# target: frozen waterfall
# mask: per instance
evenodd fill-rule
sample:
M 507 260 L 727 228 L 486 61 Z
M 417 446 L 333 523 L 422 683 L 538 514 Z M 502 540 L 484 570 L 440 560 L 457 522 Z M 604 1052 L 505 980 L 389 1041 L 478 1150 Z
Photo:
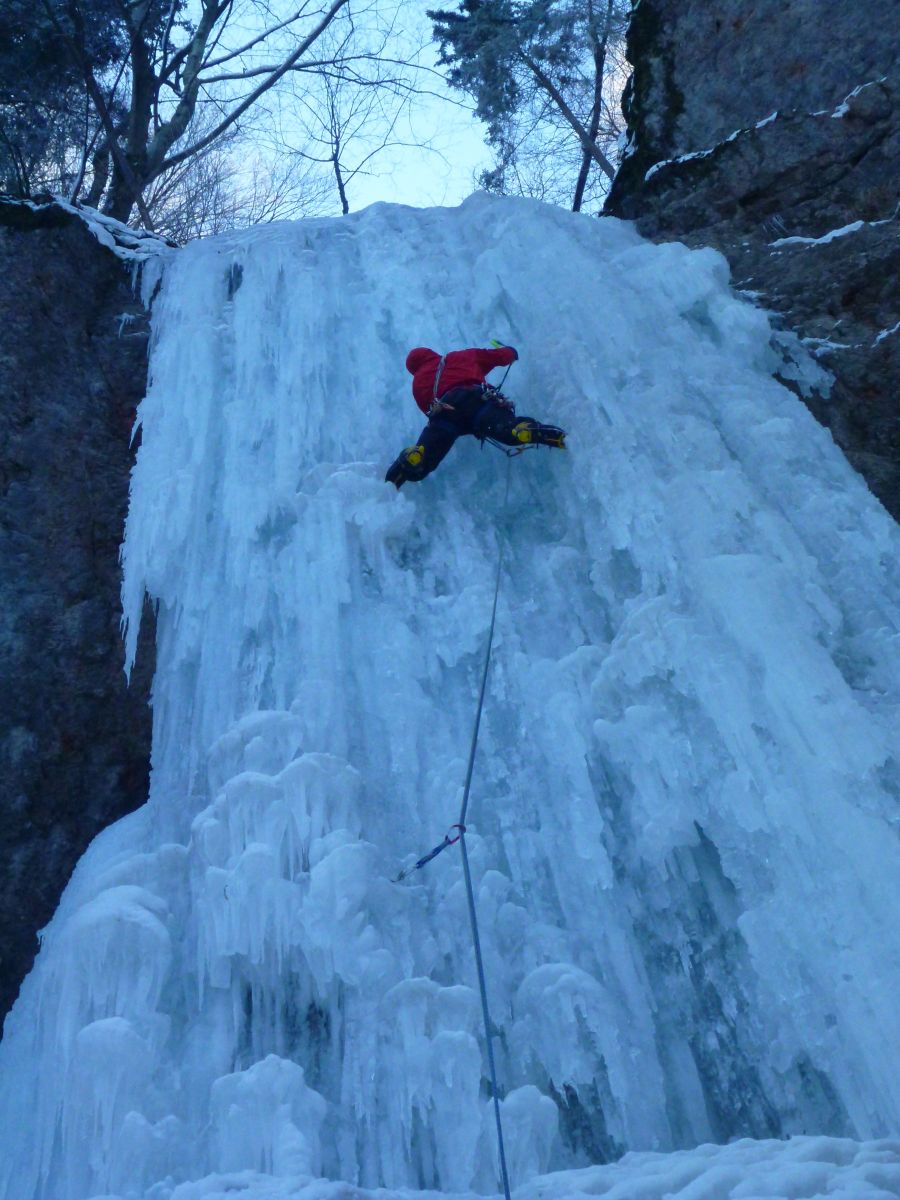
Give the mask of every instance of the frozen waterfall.
M 460 859 L 452 851 L 401 885 L 396 871 L 439 841 L 458 811 L 500 538 L 507 544 L 494 653 L 473 789 L 469 846 L 476 878 L 513 1183 L 642 1151 L 802 1134 L 878 1139 L 900 1128 L 900 932 L 898 905 L 898 531 L 803 405 L 770 377 L 776 363 L 766 316 L 733 295 L 718 254 L 644 242 L 628 224 L 573 215 L 532 202 L 474 197 L 454 211 L 376 206 L 352 217 L 274 225 L 192 244 L 145 267 L 155 334 L 124 554 L 127 643 L 133 651 L 145 589 L 159 607 L 150 803 L 97 838 L 70 883 L 0 1045 L 0 1196 L 5 1200 L 194 1200 L 207 1177 L 270 1178 L 268 1196 L 295 1194 L 277 1180 L 321 1176 L 364 1186 L 494 1192 L 498 1177 Z M 535 451 L 513 460 L 506 505 L 504 458 L 464 438 L 433 477 L 398 494 L 381 479 L 388 462 L 421 428 L 403 362 L 410 345 L 483 345 L 494 336 L 520 349 L 506 388 L 523 411 L 569 429 L 570 453 Z

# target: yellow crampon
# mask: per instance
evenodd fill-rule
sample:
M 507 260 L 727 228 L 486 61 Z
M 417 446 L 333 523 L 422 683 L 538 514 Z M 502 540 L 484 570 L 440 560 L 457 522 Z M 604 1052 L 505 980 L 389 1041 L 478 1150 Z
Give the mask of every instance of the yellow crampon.
M 534 422 L 526 420 L 515 425 L 510 432 L 517 442 L 523 445 L 528 445 L 532 444 L 554 446 L 558 448 L 566 448 L 565 441 L 565 432 L 557 427 L 553 426 L 540 425 Z

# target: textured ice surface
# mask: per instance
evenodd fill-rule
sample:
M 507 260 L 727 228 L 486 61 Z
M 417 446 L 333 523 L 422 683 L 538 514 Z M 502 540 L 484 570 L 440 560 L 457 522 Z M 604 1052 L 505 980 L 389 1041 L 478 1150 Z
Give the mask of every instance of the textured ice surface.
M 532 202 L 474 198 L 455 211 L 375 207 L 349 218 L 282 225 L 194 244 L 146 270 L 156 329 L 125 550 L 125 603 L 132 648 L 145 587 L 159 607 L 152 792 L 147 807 L 100 835 L 79 865 L 7 1026 L 0 1054 L 0 1195 L 5 1200 L 182 1200 L 234 1193 L 288 1197 L 311 1175 L 372 1187 L 494 1191 L 497 1172 L 460 863 L 452 850 L 402 886 L 396 869 L 435 844 L 457 815 L 500 537 L 509 545 L 471 808 L 470 848 L 483 930 L 513 1184 L 637 1151 L 807 1132 L 870 1140 L 896 1131 L 900 1114 L 897 796 L 897 529 L 801 404 L 774 381 L 766 317 L 731 294 L 719 255 L 644 243 L 628 225 L 567 214 Z M 505 507 L 505 459 L 467 439 L 433 477 L 398 494 L 381 480 L 386 465 L 420 428 L 403 363 L 409 346 L 482 344 L 493 335 L 521 349 L 508 386 L 523 412 L 567 427 L 571 453 L 534 452 L 514 460 Z M 634 1161 L 540 1187 L 633 1196 L 894 1195 L 837 1188 L 865 1147 L 818 1139 L 848 1156 L 792 1191 L 740 1190 L 741 1163 L 782 1152 L 768 1144 L 642 1161 L 650 1175 L 626 1193 Z M 698 1161 L 706 1182 L 671 1182 L 666 1164 Z
M 703 1145 L 691 1150 L 668 1153 L 629 1153 L 614 1164 L 560 1172 L 535 1178 L 515 1191 L 515 1200 L 578 1200 L 582 1197 L 602 1196 L 607 1200 L 892 1200 L 900 1195 L 900 1141 L 887 1139 L 860 1143 L 849 1139 L 800 1136 L 786 1141 L 744 1139 L 727 1146 Z M 397 1189 L 372 1191 L 337 1182 L 300 1176 L 275 1177 L 251 1171 L 219 1173 L 175 1187 L 170 1200 L 317 1200 L 438 1200 L 443 1193 Z M 105 1195 L 91 1200 L 124 1200 L 121 1196 Z M 476 1200 L 472 1194 L 457 1193 L 458 1200 Z

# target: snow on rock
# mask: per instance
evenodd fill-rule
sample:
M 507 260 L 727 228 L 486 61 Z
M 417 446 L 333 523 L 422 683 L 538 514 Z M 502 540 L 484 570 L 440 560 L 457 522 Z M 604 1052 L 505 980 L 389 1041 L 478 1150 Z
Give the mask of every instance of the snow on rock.
M 797 236 L 781 238 L 769 243 L 771 247 L 775 248 L 787 245 L 825 245 L 837 239 L 859 231 L 868 223 L 861 220 L 858 220 L 840 228 L 832 230 L 818 238 L 804 237 Z
M 651 166 L 644 175 L 645 181 L 649 180 L 653 175 L 668 166 L 697 159 L 707 158 L 716 152 L 719 147 L 735 141 L 744 134 L 753 130 L 763 128 L 777 119 L 779 115 L 776 110 L 766 117 L 758 121 L 754 125 L 736 130 L 710 148 L 686 153 L 670 159 L 661 160 Z
M 152 791 L 149 804 L 93 843 L 80 864 L 6 1028 L 0 1049 L 0 1196 L 3 1200 L 196 1200 L 238 1192 L 249 1197 L 335 1196 L 360 1187 L 493 1193 L 498 1185 L 460 858 L 450 851 L 402 885 L 392 882 L 401 864 L 433 847 L 457 815 L 500 539 L 508 546 L 468 835 L 484 941 L 511 1171 L 520 1195 L 895 1195 L 896 1146 L 796 1139 L 627 1156 L 615 1165 L 528 1182 L 541 1174 L 619 1158 L 626 1150 L 664 1152 L 750 1134 L 759 1140 L 799 1133 L 882 1138 L 900 1119 L 897 902 L 898 531 L 798 400 L 770 377 L 775 363 L 765 316 L 730 293 L 725 262 L 715 252 L 651 245 L 616 220 L 596 221 L 526 201 L 474 197 L 454 211 L 378 206 L 342 219 L 267 226 L 150 260 L 143 275 L 148 294 L 160 283 L 148 392 L 123 560 L 129 650 L 146 588 L 159 606 Z M 421 342 L 442 349 L 499 338 L 518 346 L 522 356 L 508 380 L 520 410 L 570 430 L 571 453 L 537 451 L 508 463 L 472 441 L 460 443 L 431 479 L 398 493 L 382 482 L 385 465 L 418 433 L 404 353 Z
M 842 119 L 852 112 L 852 106 L 851 102 L 857 98 L 865 89 L 876 86 L 886 81 L 887 76 L 881 76 L 881 77 L 862 84 L 853 89 L 844 99 L 829 115 L 835 119 Z
M 672 158 L 658 161 L 645 172 L 644 179 L 646 181 L 663 169 L 671 165 L 711 156 L 719 147 L 735 141 L 746 133 L 763 128 L 778 119 L 780 113 L 776 110 L 752 125 L 737 129 L 711 147 L 682 154 Z M 814 117 L 829 117 L 837 119 L 846 117 L 852 110 L 852 102 L 866 89 L 885 82 L 886 76 L 858 86 L 832 111 L 822 110 L 808 114 Z M 784 239 L 784 242 L 804 240 L 809 239 Z M 836 236 L 846 231 L 836 231 Z
M 873 346 L 874 346 L 896 333 L 900 330 L 900 320 L 896 324 L 889 328 L 880 331 L 873 342 Z
M 58 208 L 81 220 L 94 237 L 120 259 L 138 265 L 174 248 L 176 244 L 162 236 L 142 229 L 135 229 L 88 206 L 72 203 L 61 196 L 56 195 L 47 200 L 14 199 L 6 197 L 5 204 L 17 204 L 36 212 Z
M 789 245 L 805 245 L 810 246 L 827 245 L 838 239 L 868 228 L 874 228 L 889 224 L 894 218 L 889 218 L 884 220 L 872 221 L 857 220 L 816 238 L 810 237 L 794 236 L 781 238 L 769 243 L 770 247 L 777 248 Z

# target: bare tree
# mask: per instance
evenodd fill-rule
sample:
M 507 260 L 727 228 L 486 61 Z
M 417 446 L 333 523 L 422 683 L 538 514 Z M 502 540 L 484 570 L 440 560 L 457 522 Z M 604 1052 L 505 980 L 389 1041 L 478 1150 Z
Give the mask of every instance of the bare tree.
M 136 204 L 137 221 L 179 240 L 248 221 L 323 211 L 325 180 L 345 213 L 350 209 L 354 182 L 376 171 L 375 157 L 406 147 L 432 148 L 417 126 L 413 102 L 432 93 L 453 104 L 441 91 L 442 77 L 430 63 L 431 38 L 410 16 L 407 0 L 4 0 L 0 7 L 0 70 L 14 64 L 15 86 L 6 90 L 0 73 L 0 181 L 27 195 L 36 182 L 128 221 Z
M 577 211 L 583 206 L 592 174 L 605 179 L 594 187 L 607 187 L 615 172 L 613 147 L 619 132 L 611 94 L 622 90 L 616 58 L 624 33 L 626 15 L 622 0 L 463 0 L 457 11 L 429 10 L 451 85 L 475 97 L 478 113 L 488 124 L 488 140 L 497 150 L 497 166 L 484 177 L 488 186 L 508 191 L 512 181 L 547 177 L 548 163 L 540 160 L 552 146 L 554 158 L 562 151 L 566 164 L 577 164 L 572 175 L 572 207 Z
M 401 136 L 403 121 L 412 102 L 428 92 L 421 76 L 434 73 L 417 63 L 422 46 L 406 46 L 402 60 L 391 56 L 390 49 L 395 33 L 393 20 L 383 27 L 358 31 L 350 14 L 339 38 L 334 27 L 326 39 L 331 66 L 317 68 L 314 79 L 308 74 L 295 84 L 293 96 L 301 125 L 283 138 L 283 149 L 310 164 L 317 164 L 331 174 L 344 215 L 350 212 L 349 188 L 356 177 L 371 173 L 373 160 L 388 151 L 413 145 L 420 151 L 430 147 L 420 139 Z M 394 20 L 402 9 L 394 10 Z
M 580 211 L 589 206 L 601 207 L 609 186 L 609 177 L 573 136 L 570 125 L 544 90 L 535 84 L 521 90 L 519 104 L 498 122 L 496 135 L 492 140 L 496 154 L 495 166 L 481 174 L 482 185 L 501 194 L 527 195 Z M 600 90 L 600 104 L 596 104 L 595 81 L 587 70 L 579 80 L 571 78 L 566 82 L 571 105 L 593 132 L 594 138 L 612 164 L 616 163 L 624 127 L 621 105 L 621 94 L 628 72 L 623 43 L 616 41 L 607 46 L 603 84 Z
M 102 161 L 95 163 L 94 180 L 109 177 L 102 208 L 109 214 L 126 221 L 136 203 L 146 225 L 153 222 L 142 198 L 144 190 L 161 176 L 215 144 L 289 72 L 310 69 L 313 49 L 349 0 L 306 0 L 279 16 L 265 0 L 199 0 L 199 20 L 188 20 L 186 0 L 108 0 L 109 20 L 99 37 L 95 10 L 84 0 L 39 0 L 48 21 L 83 76 L 85 89 L 103 132 L 95 151 Z M 112 32 L 126 47 L 128 97 L 117 112 L 115 89 L 101 67 L 100 50 Z M 201 97 L 216 101 L 219 117 L 196 137 L 187 137 Z M 257 31 L 241 36 L 241 21 L 248 22 Z M 259 62 L 260 56 L 272 55 L 270 62 Z
M 195 154 L 159 175 L 144 192 L 144 203 L 157 231 L 180 243 L 196 238 L 275 220 L 319 214 L 326 209 L 330 187 L 301 158 L 282 156 L 271 158 L 261 153 L 240 130 L 233 129 Z M 198 138 L 203 130 L 190 131 Z

